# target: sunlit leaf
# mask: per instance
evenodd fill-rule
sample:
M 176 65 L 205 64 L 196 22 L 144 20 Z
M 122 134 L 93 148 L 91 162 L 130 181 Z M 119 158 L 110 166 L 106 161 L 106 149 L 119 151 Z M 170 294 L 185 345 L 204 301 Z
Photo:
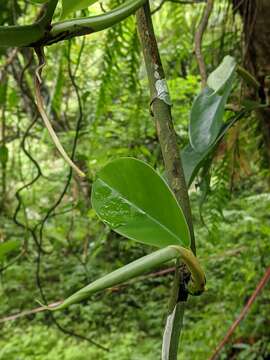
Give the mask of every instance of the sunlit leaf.
M 210 74 L 207 80 L 207 86 L 213 90 L 217 93 L 221 94 L 225 91 L 227 86 L 230 82 L 234 75 L 236 70 L 237 64 L 234 58 L 230 56 L 225 56 L 223 60 L 219 66 Z
M 150 166 L 143 162 L 132 158 L 121 158 L 108 164 L 102 169 L 93 185 L 92 196 L 92 204 L 100 218 L 118 233 L 132 239 L 143 243 L 160 247 L 164 247 L 170 245 L 181 245 L 187 247 L 190 245 L 190 236 L 187 224 L 183 213 L 170 189 L 161 177 Z

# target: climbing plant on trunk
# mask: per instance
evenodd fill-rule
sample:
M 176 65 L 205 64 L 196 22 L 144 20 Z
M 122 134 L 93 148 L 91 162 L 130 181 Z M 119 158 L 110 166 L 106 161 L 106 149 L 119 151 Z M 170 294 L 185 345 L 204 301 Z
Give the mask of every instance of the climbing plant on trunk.
M 46 306 L 49 311 L 60 310 L 85 299 L 100 291 L 138 276 L 168 261 L 175 261 L 175 277 L 169 301 L 169 309 L 163 339 L 162 360 L 176 360 L 180 335 L 182 329 L 185 305 L 189 295 L 201 295 L 205 289 L 206 280 L 204 272 L 197 257 L 188 188 L 198 173 L 212 158 L 217 146 L 228 129 L 243 116 L 243 111 L 226 123 L 224 119 L 225 106 L 232 91 L 237 73 L 249 81 L 253 81 L 250 75 L 238 67 L 234 58 L 227 56 L 216 70 L 210 74 L 203 89 L 194 100 L 191 110 L 188 145 L 180 152 L 171 112 L 171 101 L 153 27 L 149 2 L 145 0 L 128 0 L 123 4 L 112 10 L 96 16 L 53 22 L 53 17 L 58 4 L 57 0 L 42 1 L 44 5 L 35 22 L 29 25 L 7 26 L 0 26 L 0 45 L 7 47 L 32 47 L 38 56 L 38 65 L 35 72 L 35 93 L 37 108 L 59 152 L 68 164 L 81 176 L 87 176 L 72 162 L 56 135 L 48 117 L 42 97 L 42 69 L 47 64 L 43 48 L 55 43 L 106 29 L 116 24 L 136 12 L 137 25 L 149 84 L 149 105 L 151 114 L 155 123 L 165 169 L 165 177 L 161 176 L 148 164 L 133 158 L 119 158 L 109 163 L 99 172 L 93 185 L 91 199 L 92 205 L 100 219 L 118 233 L 132 240 L 156 247 L 156 251 L 106 275 L 77 291 L 57 306 Z M 82 9 L 93 4 L 93 0 L 82 0 L 75 3 L 68 0 L 62 0 L 63 16 L 67 17 L 73 11 Z M 8 154 L 5 145 L 0 148 L 1 165 L 4 169 Z M 10 244 L 0 247 L 1 257 L 13 250 L 17 244 Z

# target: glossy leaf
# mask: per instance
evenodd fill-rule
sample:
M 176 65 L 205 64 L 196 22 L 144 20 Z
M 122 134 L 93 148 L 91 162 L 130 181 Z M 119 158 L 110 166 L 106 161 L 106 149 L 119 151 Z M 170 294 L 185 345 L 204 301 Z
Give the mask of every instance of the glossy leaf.
M 77 1 L 71 0 L 62 0 L 62 17 L 65 17 L 71 13 L 75 11 L 81 10 L 86 8 L 94 4 L 98 0 L 81 0 Z
M 237 64 L 234 58 L 230 56 L 225 56 L 223 60 L 219 66 L 210 74 L 207 80 L 207 86 L 212 89 L 216 93 L 222 94 L 226 89 L 227 85 L 229 84 L 231 80 L 234 76 L 237 66 Z
M 225 106 L 228 98 L 230 94 L 232 85 L 232 78 L 226 86 L 226 90 L 223 95 L 216 94 L 213 90 L 206 87 L 197 97 L 194 101 L 191 111 L 189 131 L 189 137 L 191 145 L 195 151 L 199 152 L 203 152 L 207 150 L 212 145 L 219 133 L 221 129 L 223 122 L 223 118 L 225 110 Z
M 65 308 L 72 304 L 77 303 L 83 300 L 88 298 L 92 295 L 98 292 L 111 287 L 118 285 L 155 268 L 155 267 L 159 266 L 168 261 L 179 257 L 179 252 L 176 248 L 172 247 L 167 247 L 140 258 L 96 280 L 78 291 L 69 297 L 60 305 L 56 307 L 48 308 L 54 310 L 60 310 Z
M 242 111 L 235 116 L 227 123 L 222 126 L 218 135 L 211 146 L 207 148 L 204 152 L 196 152 L 193 148 L 189 143 L 181 152 L 181 158 L 186 182 L 189 187 L 200 169 L 208 158 L 208 156 L 214 148 L 222 139 L 227 132 L 240 118 L 244 116 L 245 112 L 246 111 Z
M 236 63 L 234 59 L 229 56 L 227 56 L 216 70 L 210 74 L 207 82 L 208 86 L 196 97 L 193 103 L 190 116 L 189 135 L 190 143 L 193 149 L 197 152 L 205 152 L 213 143 L 217 137 L 221 129 L 223 122 L 223 118 L 225 110 L 225 106 L 231 91 L 236 69 Z
M 190 236 L 187 224 L 184 215 L 173 194 L 163 179 L 150 166 L 143 162 L 133 158 L 121 158 L 108 164 L 102 169 L 93 185 L 92 196 L 92 203 L 93 207 L 101 219 L 118 233 L 136 241 L 159 247 L 164 247 L 170 245 L 181 245 L 185 247 L 190 247 Z
M 205 159 L 209 151 L 201 153 L 195 151 L 189 143 L 181 152 L 181 156 L 182 164 L 185 176 L 186 183 L 188 187 L 189 187 L 194 179 L 200 168 L 202 163 Z
M 4 257 L 11 252 L 19 248 L 20 244 L 21 243 L 17 240 L 12 240 L 2 243 L 0 243 L 0 260 L 3 260 Z
M 65 299 L 63 303 L 57 306 L 46 308 L 49 310 L 60 310 L 65 308 L 72 304 L 77 303 L 105 289 L 118 285 L 154 269 L 154 268 L 172 260 L 180 258 L 187 266 L 191 274 L 191 280 L 188 286 L 188 290 L 190 294 L 199 295 L 205 290 L 205 283 L 206 281 L 204 272 L 196 257 L 191 250 L 178 246 L 168 246 L 136 260 L 94 281 L 81 289 L 66 299 Z

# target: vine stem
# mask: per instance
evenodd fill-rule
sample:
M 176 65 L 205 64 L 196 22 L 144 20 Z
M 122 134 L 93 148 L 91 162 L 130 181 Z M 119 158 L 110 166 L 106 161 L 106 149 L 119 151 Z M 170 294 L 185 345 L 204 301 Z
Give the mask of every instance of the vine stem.
M 0 45 L 6 47 L 39 47 L 52 44 L 57 42 L 103 30 L 108 28 L 120 22 L 135 12 L 147 0 L 128 0 L 123 4 L 110 11 L 100 15 L 89 17 L 77 18 L 51 24 L 51 19 L 54 13 L 58 0 L 49 0 L 44 6 L 40 19 L 34 23 L 29 25 L 4 26 L 0 26 Z
M 202 89 L 206 87 L 207 79 L 207 74 L 206 67 L 204 59 L 202 52 L 202 42 L 203 36 L 208 24 L 209 19 L 211 15 L 214 5 L 214 0 L 207 0 L 207 1 L 203 14 L 199 23 L 198 28 L 195 34 L 195 54 L 197 61 L 201 77 L 201 83 Z
M 34 89 L 37 107 L 47 129 L 57 149 L 63 158 L 69 165 L 73 169 L 74 169 L 79 176 L 84 177 L 85 175 L 74 163 L 67 154 L 57 136 L 49 120 L 46 112 L 44 106 L 40 88 L 42 81 L 41 74 L 42 70 L 46 63 L 45 61 L 45 57 L 43 52 L 43 48 L 35 48 L 35 50 L 39 60 L 39 64 L 36 70 L 35 75 L 35 85 Z
M 161 148 L 168 182 L 176 197 L 185 215 L 189 227 L 191 238 L 191 248 L 194 253 L 196 252 L 195 242 L 189 198 L 179 151 L 171 113 L 171 103 L 157 44 L 152 22 L 149 2 L 147 1 L 144 6 L 139 9 L 136 14 L 138 31 L 142 47 L 149 85 L 151 100 L 151 112 L 154 118 Z M 176 360 L 177 356 L 179 340 L 183 323 L 184 310 L 188 295 L 185 284 L 187 272 L 184 266 L 180 267 L 177 261 L 176 266 L 174 283 L 169 304 L 169 308 L 166 326 L 163 338 L 162 360 Z

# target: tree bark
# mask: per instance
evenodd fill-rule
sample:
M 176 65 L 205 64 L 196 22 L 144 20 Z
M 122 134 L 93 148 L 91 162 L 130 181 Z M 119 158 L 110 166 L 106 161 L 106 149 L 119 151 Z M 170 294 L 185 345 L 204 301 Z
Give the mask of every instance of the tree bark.
M 260 84 L 260 89 L 257 95 L 253 92 L 253 96 L 259 98 L 260 102 L 264 104 L 270 105 L 270 0 L 233 0 L 234 9 L 239 12 L 243 20 L 244 42 L 243 51 L 244 65 L 250 73 L 254 75 Z M 258 111 L 258 118 L 265 145 L 265 154 L 270 167 L 270 106 Z

